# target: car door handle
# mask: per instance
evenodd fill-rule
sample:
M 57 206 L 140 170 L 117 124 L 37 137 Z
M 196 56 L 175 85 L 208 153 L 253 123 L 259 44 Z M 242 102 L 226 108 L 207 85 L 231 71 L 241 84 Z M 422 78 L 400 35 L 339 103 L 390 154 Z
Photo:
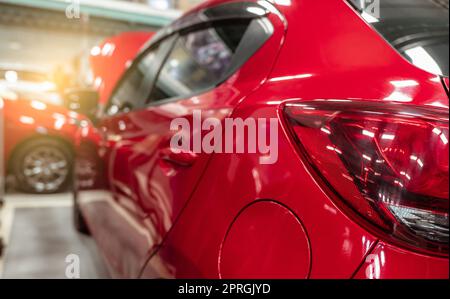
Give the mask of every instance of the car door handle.
M 174 153 L 171 149 L 168 148 L 163 150 L 160 153 L 160 158 L 164 161 L 172 164 L 178 166 L 185 167 L 189 167 L 193 165 L 197 159 L 198 155 L 192 152 L 190 152 Z

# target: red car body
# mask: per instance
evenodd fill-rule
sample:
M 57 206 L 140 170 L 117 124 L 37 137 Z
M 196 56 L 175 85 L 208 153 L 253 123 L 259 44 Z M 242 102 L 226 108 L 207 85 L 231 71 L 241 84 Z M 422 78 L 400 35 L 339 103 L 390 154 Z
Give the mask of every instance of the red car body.
M 28 140 L 42 136 L 51 136 L 59 139 L 71 146 L 80 121 L 84 119 L 82 116 L 72 112 L 62 107 L 35 101 L 18 99 L 16 100 L 4 99 L 5 135 L 4 145 L 5 149 L 5 158 L 8 162 L 16 148 Z M 65 123 L 62 125 L 57 124 L 55 127 L 55 122 L 64 117 Z
M 215 88 L 191 96 L 102 117 L 97 126 L 87 126 L 79 131 L 77 138 L 76 202 L 114 277 L 203 278 L 449 278 L 448 252 L 410 246 L 373 228 L 333 197 L 302 156 L 283 113 L 289 103 L 343 102 L 402 107 L 433 107 L 448 114 L 449 97 L 440 77 L 418 68 L 406 60 L 360 17 L 346 1 L 299 1 L 279 1 L 273 6 L 267 3 L 267 17 L 273 27 L 273 32 L 264 44 L 237 70 Z M 219 118 L 275 118 L 279 120 L 278 161 L 271 165 L 259 164 L 260 154 L 220 154 L 176 155 L 169 152 L 169 142 L 174 133 L 169 127 L 174 118 L 186 118 L 191 124 L 194 109 Z M 179 23 L 202 10 L 237 1 L 216 0 L 209 1 L 190 12 Z M 412 84 L 394 84 L 391 82 L 416 82 Z
M 15 176 L 19 189 L 27 192 L 40 193 L 50 193 L 59 192 L 65 189 L 71 180 L 73 149 L 73 142 L 79 126 L 86 118 L 63 107 L 37 100 L 17 98 L 3 98 L 4 135 L 2 133 L 3 140 L 5 168 L 6 173 Z M 39 169 L 38 174 L 45 172 L 50 176 L 45 183 L 54 184 L 43 187 L 35 184 L 42 184 L 39 179 L 29 181 L 25 171 L 31 171 L 31 167 Z M 43 148 L 43 156 L 36 156 L 32 149 Z M 56 174 L 52 171 L 57 171 L 61 170 L 59 177 L 54 177 L 58 182 L 50 177 Z M 25 159 L 31 159 L 32 154 L 34 159 L 24 163 Z M 45 156 L 45 155 L 53 155 L 53 159 Z

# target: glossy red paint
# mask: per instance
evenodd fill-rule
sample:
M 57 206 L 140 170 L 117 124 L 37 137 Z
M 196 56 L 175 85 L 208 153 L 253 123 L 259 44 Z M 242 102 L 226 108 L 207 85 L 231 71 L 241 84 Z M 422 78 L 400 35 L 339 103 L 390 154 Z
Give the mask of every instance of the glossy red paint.
M 73 141 L 80 125 L 88 122 L 86 118 L 72 111 L 41 101 L 29 99 L 25 100 L 10 95 L 2 100 L 4 107 L 3 119 L 5 123 L 2 144 L 5 150 L 3 156 L 5 163 L 5 174 L 14 179 L 15 185 L 19 190 L 30 193 L 53 193 L 65 191 L 70 185 L 73 162 Z
M 307 278 L 310 272 L 311 260 L 309 239 L 301 223 L 292 212 L 281 204 L 271 201 L 258 201 L 245 208 L 236 218 L 230 228 L 221 247 L 219 261 L 219 271 L 222 279 L 269 279 L 274 277 L 287 279 L 298 278 Z M 288 252 L 296 252 L 295 257 Z M 255 223 L 254 219 L 263 220 Z M 289 240 L 286 236 L 293 236 Z
M 309 170 L 304 160 L 300 157 L 280 114 L 281 107 L 288 102 L 322 99 L 328 100 L 397 102 L 402 105 L 443 107 L 448 110 L 449 100 L 440 78 L 417 68 L 405 60 L 391 47 L 343 1 L 299 1 L 284 2 L 268 15 L 275 33 L 242 67 L 225 82 L 216 88 L 190 98 L 167 102 L 102 119 L 98 128 L 88 127 L 79 131 L 77 139 L 77 163 L 93 165 L 89 171 L 77 174 L 77 199 L 88 224 L 115 277 L 214 278 L 242 277 L 351 278 L 363 278 L 365 258 L 384 253 L 384 260 L 374 278 L 448 278 L 449 261 L 447 256 L 436 258 L 430 254 L 424 255 L 389 244 L 349 215 L 345 209 L 335 203 Z M 260 165 L 258 154 L 199 154 L 194 160 L 188 157 L 191 165 L 180 165 L 175 159 L 186 161 L 187 157 L 167 157 L 168 142 L 173 134 L 170 130 L 170 121 L 182 116 L 191 123 L 194 108 L 222 119 L 228 116 L 235 118 L 278 118 L 280 125 L 278 141 L 279 159 L 274 165 Z M 192 11 L 230 1 L 217 0 L 206 3 Z M 415 81 L 414 86 L 392 84 L 399 81 Z M 274 223 L 267 231 L 276 235 L 264 235 L 264 229 Z M 399 267 L 406 262 L 415 264 L 408 267 Z
M 71 146 L 80 123 L 85 117 L 61 107 L 38 101 L 17 99 L 13 100 L 5 97 L 4 102 L 5 132 L 5 139 L 4 143 L 5 149 L 5 161 L 8 161 L 16 148 L 28 140 L 42 136 L 49 136 L 62 140 Z
M 390 245 L 383 242 L 379 242 L 372 251 L 365 259 L 359 270 L 354 277 L 356 279 L 395 279 L 399 277 L 407 279 L 415 279 L 419 277 L 435 278 L 436 277 L 443 278 L 449 276 L 448 260 L 443 258 L 434 257 L 413 253 Z

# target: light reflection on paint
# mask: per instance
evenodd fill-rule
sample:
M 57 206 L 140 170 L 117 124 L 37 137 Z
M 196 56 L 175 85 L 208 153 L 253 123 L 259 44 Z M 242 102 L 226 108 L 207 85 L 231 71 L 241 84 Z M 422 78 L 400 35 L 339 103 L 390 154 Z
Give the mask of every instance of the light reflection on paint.
M 268 81 L 272 82 L 286 81 L 290 80 L 301 79 L 309 78 L 313 76 L 312 74 L 299 74 L 301 75 L 287 76 L 273 78 Z
M 32 108 L 37 109 L 35 110 L 40 110 L 42 111 L 47 109 L 47 105 L 44 103 L 39 101 L 33 100 L 30 104 Z
M 274 0 L 275 4 L 276 4 L 284 6 L 291 6 L 292 4 L 291 0 Z
M 19 119 L 20 122 L 24 124 L 34 124 L 35 121 L 34 118 L 27 116 L 21 116 Z
M 418 46 L 411 49 L 406 50 L 405 53 L 411 60 L 414 65 L 433 74 L 436 74 L 443 75 L 443 73 L 438 64 L 434 59 L 423 47 L 419 46 Z
M 419 84 L 417 81 L 413 80 L 400 80 L 396 81 L 390 81 L 391 84 L 396 87 L 399 88 L 411 87 L 418 86 Z

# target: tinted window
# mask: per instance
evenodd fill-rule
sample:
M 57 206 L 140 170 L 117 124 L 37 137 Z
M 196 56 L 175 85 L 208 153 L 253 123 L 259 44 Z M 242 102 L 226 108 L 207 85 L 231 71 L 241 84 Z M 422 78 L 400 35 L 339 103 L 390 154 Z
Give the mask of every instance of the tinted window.
M 380 4 L 379 15 L 374 13 L 369 4 L 374 1 L 362 0 L 349 0 L 354 7 L 359 10 L 363 17 L 394 47 L 407 59 L 417 66 L 430 72 L 441 75 L 449 75 L 449 0 L 380 0 Z
M 196 31 L 180 36 L 176 42 L 174 48 L 165 62 L 160 72 L 153 91 L 147 102 L 152 102 L 170 98 L 181 97 L 185 97 L 212 87 L 221 82 L 230 69 L 233 58 L 249 26 L 249 21 L 228 25 L 220 25 Z
M 151 82 L 150 77 L 155 67 L 155 60 L 160 47 L 156 46 L 142 57 L 126 74 L 111 99 L 107 111 L 107 115 L 113 115 L 119 112 L 126 112 L 132 110 L 145 100 L 150 92 L 151 88 Z

